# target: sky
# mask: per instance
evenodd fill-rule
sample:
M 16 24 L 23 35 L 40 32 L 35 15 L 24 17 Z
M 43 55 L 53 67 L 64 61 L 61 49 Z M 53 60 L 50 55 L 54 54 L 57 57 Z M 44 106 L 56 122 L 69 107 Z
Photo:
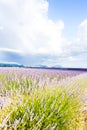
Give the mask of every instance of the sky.
M 69 67 L 80 68 L 87 68 L 87 14 L 87 1 L 85 0 L 7 0 L 0 0 L 0 62 L 13 62 L 30 66 L 36 66 L 40 65 L 55 66 Z

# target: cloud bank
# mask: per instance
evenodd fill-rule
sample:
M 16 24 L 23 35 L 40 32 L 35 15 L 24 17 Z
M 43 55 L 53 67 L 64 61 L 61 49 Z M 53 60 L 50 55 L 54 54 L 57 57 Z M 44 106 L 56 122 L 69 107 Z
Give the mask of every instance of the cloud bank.
M 86 53 L 87 47 L 87 20 L 84 20 L 78 27 L 78 37 L 72 41 L 68 41 L 68 39 L 64 38 L 62 34 L 64 29 L 64 21 L 60 20 L 59 20 L 55 22 L 51 19 L 49 19 L 48 14 L 49 4 L 47 0 L 0 0 L 0 48 L 1 60 L 8 60 L 18 61 L 22 63 L 29 64 L 36 64 L 40 63 L 52 65 L 53 64 L 57 64 L 57 62 L 61 64 L 65 64 L 66 67 L 68 65 L 64 62 L 71 62 L 71 64 L 73 64 L 77 61 L 78 57 L 78 55 Z M 82 60 L 79 56 L 79 62 L 83 61 Z
M 2 38 L 0 38 L 2 43 L 2 47 L 4 47 L 14 49 L 18 49 L 22 50 L 26 53 L 49 53 L 56 53 L 61 52 L 61 46 L 63 42 L 64 39 L 61 36 L 62 31 L 64 27 L 64 25 L 63 21 L 59 21 L 55 23 L 51 20 L 48 17 L 48 2 L 45 0 L 8 0 L 8 2 L 5 0 L 1 0 L 0 3 L 1 6 L 0 11 L 0 18 L 2 19 L 0 23 L 1 27 L 0 32 L 2 36 Z

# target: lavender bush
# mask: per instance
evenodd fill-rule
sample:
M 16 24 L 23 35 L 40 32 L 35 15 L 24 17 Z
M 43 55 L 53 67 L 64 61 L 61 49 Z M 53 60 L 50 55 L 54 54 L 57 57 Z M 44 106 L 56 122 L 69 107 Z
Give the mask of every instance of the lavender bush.
M 60 70 L 34 69 L 13 68 L 12 68 L 0 68 L 0 129 L 3 130 L 3 129 L 10 130 L 62 130 L 79 130 L 83 124 L 82 121 L 82 114 L 81 107 L 82 109 L 81 96 L 87 83 L 85 79 L 87 79 L 87 76 L 86 72 L 78 71 L 68 71 L 64 70 L 64 71 Z

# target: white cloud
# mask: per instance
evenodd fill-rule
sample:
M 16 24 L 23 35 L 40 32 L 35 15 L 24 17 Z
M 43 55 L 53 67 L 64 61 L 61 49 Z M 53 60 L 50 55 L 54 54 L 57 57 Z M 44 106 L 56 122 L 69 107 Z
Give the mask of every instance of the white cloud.
M 0 27 L 0 31 L 4 29 L 1 25 Z
M 0 52 L 11 52 L 16 53 L 23 54 L 23 51 L 14 49 L 4 48 L 0 48 Z
M 50 19 L 48 17 L 48 5 L 49 5 L 47 0 L 7 0 L 0 0 L 0 16 L 1 20 L 0 21 L 0 25 L 4 26 L 4 30 L 6 30 L 6 35 L 8 35 L 8 38 L 6 42 L 7 42 L 6 44 L 4 43 L 4 46 L 2 44 L 2 47 L 6 47 L 8 48 L 8 47 L 12 49 L 20 49 L 24 51 L 26 53 L 45 53 L 52 54 L 52 53 L 56 54 L 61 53 L 62 50 L 61 45 L 62 47 L 65 40 L 62 36 L 62 31 L 64 28 L 64 24 L 61 20 L 55 23 Z M 11 36 L 11 37 L 9 36 L 10 34 Z M 4 37 L 5 39 L 5 36 Z
M 78 41 L 82 48 L 87 49 L 87 19 L 84 20 L 84 22 L 83 20 L 79 26 L 78 32 L 79 34 L 79 41 Z

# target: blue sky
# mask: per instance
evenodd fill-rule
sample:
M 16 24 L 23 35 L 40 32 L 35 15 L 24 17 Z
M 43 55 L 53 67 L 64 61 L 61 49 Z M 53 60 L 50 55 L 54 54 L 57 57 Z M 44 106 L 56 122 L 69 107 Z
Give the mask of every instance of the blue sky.
M 85 0 L 7 0 L 0 0 L 0 62 L 16 62 L 20 64 L 28 65 L 33 66 L 42 64 L 43 65 L 52 66 L 59 65 L 65 67 L 76 67 L 87 68 L 87 14 L 87 1 Z
M 71 39 L 72 35 L 75 37 L 76 37 L 77 28 L 79 24 L 87 18 L 87 1 L 85 0 L 48 0 L 49 2 L 49 8 L 48 12 L 49 18 L 53 19 L 55 21 L 60 20 L 60 19 L 64 21 L 65 28 L 64 29 L 64 37 L 65 35 L 68 39 L 70 37 Z

